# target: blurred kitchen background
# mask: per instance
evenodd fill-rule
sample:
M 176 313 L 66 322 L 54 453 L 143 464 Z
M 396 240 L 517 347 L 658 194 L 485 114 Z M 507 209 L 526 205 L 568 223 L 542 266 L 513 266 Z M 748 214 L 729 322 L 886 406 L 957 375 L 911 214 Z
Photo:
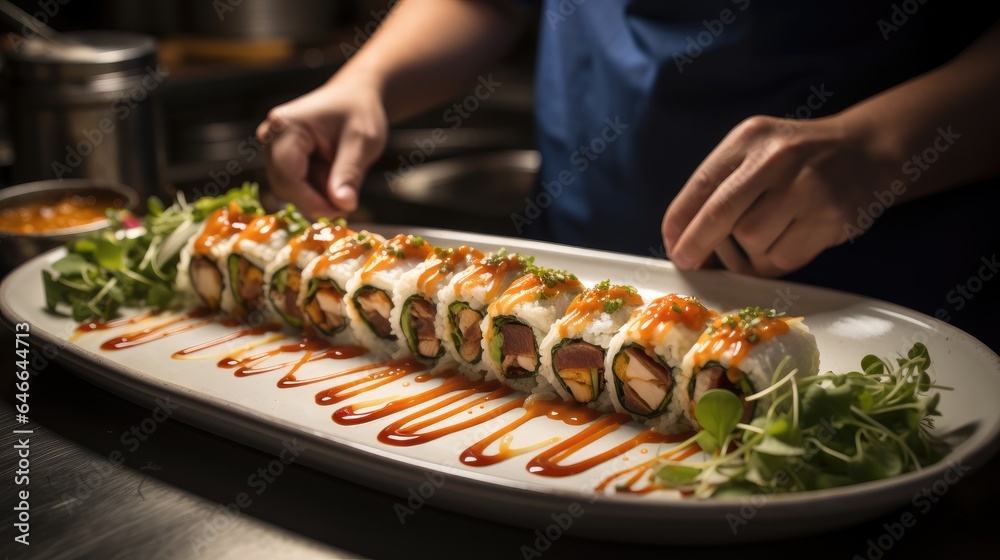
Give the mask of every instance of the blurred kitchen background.
M 35 35 L 23 25 L 4 22 L 0 120 L 0 187 L 39 179 L 93 177 L 119 181 L 146 193 L 169 197 L 182 190 L 189 198 L 218 192 L 246 180 L 266 183 L 264 160 L 253 132 L 271 107 L 304 94 L 325 81 L 365 42 L 395 2 L 391 0 L 160 0 L 151 3 L 128 0 L 13 0 L 15 4 L 40 22 L 113 52 L 51 52 L 38 36 L 24 42 L 18 35 Z M 453 102 L 393 127 L 385 156 L 371 170 L 354 220 L 441 227 L 515 235 L 510 213 L 523 212 L 539 161 L 532 139 L 532 78 L 535 36 L 529 32 L 512 52 Z M 85 34 L 95 30 L 137 33 L 141 36 Z

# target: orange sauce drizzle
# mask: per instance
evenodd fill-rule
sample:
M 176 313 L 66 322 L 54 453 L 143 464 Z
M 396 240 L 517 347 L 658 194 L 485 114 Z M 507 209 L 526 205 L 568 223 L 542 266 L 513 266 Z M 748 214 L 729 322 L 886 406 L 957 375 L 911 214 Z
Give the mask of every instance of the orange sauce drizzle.
M 371 408 L 371 403 L 360 403 L 343 407 L 334 412 L 333 418 L 336 423 L 343 425 L 358 425 L 382 418 L 427 402 L 450 392 L 467 388 L 469 380 L 453 371 L 444 371 L 444 372 L 417 377 L 415 381 L 422 382 L 432 378 L 444 377 L 444 381 L 441 385 L 414 395 L 385 401 L 380 407 Z
M 621 300 L 623 306 L 632 307 L 641 306 L 643 302 L 642 296 L 633 289 L 631 290 L 624 286 L 612 285 L 605 289 L 596 287 L 588 290 L 578 295 L 569 306 L 565 315 L 559 325 L 560 338 L 565 338 L 572 332 L 578 333 L 582 331 L 593 315 L 605 312 L 605 304 L 614 300 Z
M 567 292 L 571 293 L 582 290 L 582 285 L 577 279 L 568 277 L 563 282 L 557 282 L 552 286 L 547 286 L 536 274 L 527 274 L 514 281 L 500 297 L 490 304 L 489 313 L 494 316 L 512 314 L 515 308 L 521 304 L 542 299 L 549 299 Z
M 283 388 L 309 383 L 296 381 L 293 373 L 306 363 L 326 359 L 349 359 L 369 353 L 366 348 L 358 346 L 330 346 L 325 341 L 318 339 L 303 339 L 294 343 L 281 345 L 276 348 L 242 358 L 232 356 L 224 358 L 217 363 L 218 367 L 224 369 L 235 369 L 234 376 L 239 377 L 245 377 L 273 372 L 287 368 L 291 368 L 289 373 L 277 384 Z M 261 366 L 263 363 L 281 354 L 305 352 L 304 356 L 299 359 Z M 311 383 L 323 380 L 318 378 L 308 382 Z
M 319 277 L 327 270 L 333 266 L 342 262 L 353 259 L 358 258 L 377 250 L 382 246 L 382 242 L 377 238 L 367 234 L 364 239 L 360 239 L 356 236 L 350 236 L 339 242 L 332 245 L 328 252 L 323 254 L 317 262 L 314 269 L 314 277 Z
M 478 406 L 482 408 L 487 403 L 504 397 L 513 393 L 512 389 L 495 380 L 474 382 L 464 377 L 455 377 L 460 380 L 450 388 L 455 394 L 442 401 L 413 413 L 385 427 L 378 435 L 378 440 L 384 443 L 397 446 L 410 446 L 422 444 L 452 433 L 478 425 L 519 407 L 523 404 L 526 397 L 522 397 L 506 402 L 483 414 L 449 426 L 421 433 L 423 429 L 435 425 L 463 412 L 474 413 L 473 409 Z M 451 410 L 434 415 L 432 414 L 471 396 L 482 393 L 488 393 Z
M 242 337 L 260 335 L 280 330 L 280 327 L 261 327 L 257 328 L 246 328 L 238 330 L 207 342 L 187 347 L 176 352 L 171 356 L 175 359 L 182 359 L 188 356 Z
M 631 419 L 629 415 L 617 413 L 602 418 L 580 432 L 532 459 L 527 466 L 527 471 L 541 476 L 560 477 L 577 474 L 623 454 L 640 445 L 650 443 L 656 444 L 682 442 L 694 434 L 663 435 L 653 430 L 646 430 L 613 448 L 585 460 L 566 465 L 559 465 L 560 462 L 598 439 L 616 430 Z
M 319 405 L 325 406 L 337 404 L 354 396 L 387 384 L 399 377 L 407 376 L 423 370 L 423 366 L 418 363 L 405 360 L 394 360 L 358 367 L 338 373 L 345 374 L 361 373 L 372 369 L 370 373 L 358 379 L 321 391 L 315 395 L 315 402 Z M 360 409 L 361 405 L 355 405 Z
M 694 350 L 695 362 L 700 365 L 712 361 L 721 361 L 725 352 L 731 348 L 732 356 L 728 362 L 729 369 L 736 368 L 741 361 L 754 346 L 776 336 L 783 335 L 789 331 L 788 320 L 799 320 L 782 317 L 769 318 L 762 312 L 751 317 L 742 318 L 737 314 L 723 316 L 716 319 L 709 328 L 699 338 Z M 729 373 L 731 380 L 734 373 Z M 739 379 L 738 372 L 735 379 Z
M 501 291 L 506 289 L 508 285 L 508 277 L 517 277 L 524 273 L 525 268 L 517 254 L 510 254 L 504 259 L 494 259 L 492 255 L 484 256 L 463 272 L 458 274 L 453 283 L 456 297 L 462 297 L 463 293 L 481 286 L 486 287 L 484 301 L 492 301 Z
M 228 207 L 217 209 L 206 219 L 205 226 L 201 234 L 196 240 L 193 247 L 195 256 L 207 256 L 215 244 L 245 230 L 248 223 L 255 218 L 256 214 L 243 214 L 236 203 L 232 202 Z
M 693 331 L 702 331 L 710 320 L 719 314 L 706 308 L 693 298 L 687 298 L 674 294 L 669 294 L 654 300 L 634 315 L 630 322 L 629 331 L 630 335 L 642 340 L 649 340 L 654 337 L 659 326 L 666 324 L 671 327 L 676 324 L 681 324 Z
M 290 253 L 289 262 L 294 266 L 298 266 L 299 257 L 303 251 L 309 251 L 313 253 L 321 254 L 331 247 L 336 241 L 357 233 L 340 223 L 316 223 L 307 228 L 301 235 L 297 236 L 289 241 Z
M 234 246 L 234 250 L 239 250 L 243 241 L 252 241 L 258 243 L 266 241 L 276 232 L 282 229 L 279 221 L 277 217 L 273 215 L 259 216 L 250 221 L 245 228 L 239 235 Z
M 119 350 L 133 347 L 188 331 L 212 322 L 211 311 L 199 309 L 168 320 L 162 323 L 139 330 L 127 333 L 104 342 L 101 346 L 101 350 Z M 179 324 L 192 319 L 198 319 L 197 321 L 185 324 Z
M 304 364 L 323 359 L 349 359 L 366 354 L 369 350 L 358 346 L 330 346 L 323 340 L 304 339 L 245 357 L 231 355 L 217 362 L 219 368 L 236 370 L 237 378 L 288 369 L 277 385 L 281 388 L 291 388 L 361 374 L 355 378 L 315 394 L 315 402 L 322 406 L 337 404 L 413 374 L 416 382 L 443 379 L 441 384 L 410 396 L 391 396 L 343 406 L 333 413 L 332 418 L 337 424 L 348 426 L 364 424 L 410 409 L 417 409 L 384 427 L 377 436 L 380 442 L 396 446 L 419 445 L 481 424 L 518 408 L 523 408 L 523 414 L 462 452 L 458 460 L 469 466 L 487 466 L 546 447 L 527 463 L 527 471 L 538 476 L 563 477 L 578 474 L 617 457 L 626 460 L 625 453 L 644 444 L 674 443 L 688 439 L 692 434 L 663 435 L 648 429 L 612 448 L 585 459 L 564 465 L 568 458 L 629 422 L 627 414 L 604 414 L 575 403 L 540 400 L 527 403 L 524 395 L 507 400 L 515 391 L 497 381 L 472 381 L 453 370 L 437 373 L 425 373 L 426 367 L 413 360 L 396 360 L 365 365 L 298 380 L 295 375 Z M 107 341 L 101 347 L 107 350 L 125 348 L 164 338 L 211 322 L 211 311 L 198 310 Z M 701 450 L 693 445 L 683 450 L 667 452 L 649 460 L 615 473 L 603 480 L 596 489 L 603 490 L 614 481 L 628 477 L 620 489 L 633 493 L 645 493 L 668 488 L 660 484 L 643 482 L 660 461 L 666 459 L 679 461 Z M 512 447 L 516 430 L 536 417 L 584 428 L 562 441 L 554 438 L 520 448 Z M 242 328 L 210 341 L 190 346 L 173 353 L 174 358 L 182 358 L 242 337 L 261 335 L 276 331 L 276 327 Z M 77 332 L 90 332 L 139 323 L 156 315 L 151 313 L 100 323 L 81 324 Z M 264 364 L 270 359 L 284 353 L 303 353 L 299 358 L 274 364 Z M 776 319 L 765 324 L 761 332 L 779 332 L 783 321 Z M 453 424 L 440 425 L 465 412 L 471 416 Z M 485 450 L 497 442 L 499 452 L 488 454 Z M 577 309 L 595 308 L 593 303 L 580 303 Z M 182 324 L 192 318 L 199 321 Z
M 460 461 L 464 464 L 472 466 L 486 466 L 498 463 L 533 449 L 529 448 L 518 450 L 511 449 L 509 445 L 502 445 L 498 453 L 489 455 L 485 451 L 494 442 L 508 438 L 516 429 L 534 418 L 544 417 L 576 426 L 586 424 L 600 418 L 602 414 L 592 409 L 568 402 L 537 400 L 523 405 L 525 412 L 522 416 L 465 450 L 460 456 Z
M 594 489 L 599 492 L 603 491 L 614 481 L 630 473 L 633 473 L 623 484 L 619 485 L 619 489 L 630 493 L 643 494 L 658 490 L 670 489 L 668 485 L 658 484 L 651 484 L 642 488 L 635 487 L 642 480 L 647 479 L 653 470 L 662 460 L 681 461 L 701 451 L 697 444 L 693 444 L 681 450 L 672 449 L 652 459 L 631 467 L 613 473 L 607 477 Z
M 105 321 L 100 321 L 96 320 L 82 323 L 75 329 L 74 333 L 68 340 L 73 341 L 81 335 L 96 331 L 108 330 L 119 327 L 138 323 L 156 315 L 156 311 L 148 311 L 130 317 L 126 317 Z
M 436 294 L 439 284 L 451 273 L 463 265 L 483 257 L 483 253 L 476 249 L 464 245 L 454 249 L 448 249 L 437 251 L 427 257 L 428 268 L 418 277 L 417 288 L 418 292 L 425 296 L 432 296 Z
M 400 234 L 387 241 L 373 253 L 359 271 L 363 282 L 368 282 L 375 273 L 384 270 L 391 269 L 399 260 L 425 260 L 433 251 L 433 246 L 423 240 L 410 235 Z

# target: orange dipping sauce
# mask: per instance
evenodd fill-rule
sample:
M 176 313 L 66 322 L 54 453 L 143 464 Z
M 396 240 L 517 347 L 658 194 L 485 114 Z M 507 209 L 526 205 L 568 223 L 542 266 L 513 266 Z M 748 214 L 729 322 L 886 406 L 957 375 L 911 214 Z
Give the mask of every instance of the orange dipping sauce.
M 94 196 L 70 195 L 54 201 L 36 202 L 14 205 L 0 210 L 0 230 L 11 233 L 28 234 L 46 232 L 90 224 L 106 218 L 106 209 L 110 207 L 119 208 L 123 205 L 119 198 L 104 196 Z

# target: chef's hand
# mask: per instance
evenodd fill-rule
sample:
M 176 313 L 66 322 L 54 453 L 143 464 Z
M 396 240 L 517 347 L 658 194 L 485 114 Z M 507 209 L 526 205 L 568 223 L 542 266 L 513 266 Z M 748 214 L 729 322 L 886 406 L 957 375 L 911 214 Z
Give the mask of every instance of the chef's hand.
M 755 116 L 735 127 L 697 169 L 670 205 L 664 216 L 662 234 L 670 258 L 681 269 L 701 268 L 715 253 L 725 267 L 742 273 L 774 277 L 793 271 L 808 263 L 824 250 L 847 241 L 859 206 L 867 204 L 872 192 L 889 184 L 880 185 L 879 158 L 871 148 L 836 117 L 812 120 L 794 120 Z
M 340 217 L 356 209 L 358 202 L 358 192 L 368 169 L 385 149 L 388 132 L 386 112 L 376 88 L 357 83 L 334 79 L 322 87 L 290 102 L 271 109 L 267 118 L 257 129 L 257 136 L 264 146 L 267 158 L 267 173 L 271 188 L 277 196 L 296 205 L 300 211 L 312 218 L 321 216 Z

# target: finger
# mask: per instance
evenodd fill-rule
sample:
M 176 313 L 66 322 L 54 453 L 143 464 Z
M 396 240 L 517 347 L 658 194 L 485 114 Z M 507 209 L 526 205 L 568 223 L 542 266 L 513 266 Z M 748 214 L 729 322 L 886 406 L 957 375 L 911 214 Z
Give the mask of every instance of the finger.
M 788 188 L 777 187 L 762 194 L 745 212 L 739 219 L 733 229 L 733 237 L 748 254 L 762 254 L 766 252 L 786 229 L 796 214 L 796 207 L 803 202 L 791 196 Z
M 335 207 L 342 211 L 349 212 L 355 210 L 358 204 L 358 194 L 368 169 L 381 152 L 382 146 L 374 135 L 369 135 L 358 131 L 346 130 L 341 137 L 330 173 L 327 188 L 328 197 Z
M 751 205 L 766 191 L 774 186 L 787 184 L 793 179 L 797 163 L 792 157 L 777 153 L 773 154 L 759 152 L 759 156 L 745 159 L 739 168 L 722 182 L 698 211 L 677 242 L 671 257 L 681 268 L 697 267 L 711 254 L 720 243 L 731 235 L 736 224 Z
M 709 155 L 699 166 L 688 180 L 668 207 L 663 220 L 661 230 L 668 255 L 672 252 L 682 233 L 704 204 L 720 185 L 742 162 L 746 152 L 731 141 L 728 135 Z
M 794 220 L 768 251 L 768 258 L 777 273 L 771 276 L 776 276 L 789 273 L 802 267 L 810 262 L 824 250 L 836 244 L 837 240 L 833 238 L 837 233 L 830 234 L 830 230 L 819 230 L 804 221 Z
M 300 127 L 288 127 L 272 141 L 268 150 L 269 158 L 267 173 L 271 188 L 277 196 L 294 204 L 310 216 L 333 212 L 333 208 L 317 188 L 308 182 L 309 159 L 314 147 L 310 136 Z
M 745 255 L 743 251 L 732 238 L 727 238 L 718 245 L 715 250 L 715 254 L 726 269 L 740 274 L 753 275 L 755 271 L 752 265 Z

